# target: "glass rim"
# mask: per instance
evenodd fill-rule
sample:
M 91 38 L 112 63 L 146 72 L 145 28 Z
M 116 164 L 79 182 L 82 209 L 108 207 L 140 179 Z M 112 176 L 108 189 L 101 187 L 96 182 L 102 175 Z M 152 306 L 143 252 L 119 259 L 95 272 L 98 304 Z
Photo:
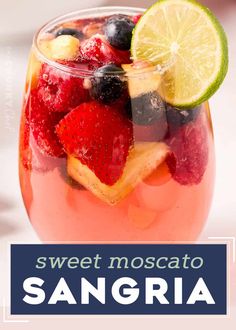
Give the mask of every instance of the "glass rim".
M 94 77 L 94 70 L 84 69 L 73 67 L 69 67 L 68 65 L 60 63 L 54 60 L 49 58 L 44 54 L 40 48 L 39 44 L 40 34 L 50 30 L 58 24 L 77 18 L 77 19 L 84 18 L 104 16 L 104 13 L 108 15 L 113 14 L 140 14 L 145 12 L 147 9 L 139 7 L 119 6 L 102 6 L 93 8 L 83 9 L 76 11 L 70 12 L 66 14 L 58 16 L 50 20 L 39 28 L 35 34 L 33 38 L 33 44 L 32 49 L 36 56 L 42 63 L 46 63 L 51 66 L 59 70 L 70 74 L 74 76 L 83 77 Z M 113 73 L 112 72 L 99 74 L 99 76 L 105 76 L 112 75 L 119 76 L 119 75 L 124 77 L 129 76 L 138 76 L 144 73 L 143 69 L 142 72 L 134 72 L 130 73 L 122 71 L 117 71 Z M 148 72 L 149 73 L 155 72 L 160 73 L 160 68 L 153 66 L 153 69 L 150 70 L 150 66 Z

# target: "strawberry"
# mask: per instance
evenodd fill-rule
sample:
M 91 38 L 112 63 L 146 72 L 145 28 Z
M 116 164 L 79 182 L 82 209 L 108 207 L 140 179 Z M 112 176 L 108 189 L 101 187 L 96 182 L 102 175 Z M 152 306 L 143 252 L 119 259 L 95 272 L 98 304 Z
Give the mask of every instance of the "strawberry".
M 58 112 L 68 112 L 72 108 L 77 106 L 88 99 L 88 91 L 83 88 L 83 79 L 76 77 L 70 75 L 45 63 L 42 66 L 39 78 L 38 87 L 38 94 L 39 98 L 51 111 Z
M 107 64 L 113 63 L 119 65 L 123 63 L 130 63 L 130 52 L 128 51 L 121 51 L 114 48 L 108 43 L 103 35 L 96 34 L 90 38 L 82 42 L 80 49 L 81 56 L 81 60 L 85 62 L 96 63 L 97 63 L 101 66 Z
M 167 142 L 173 152 L 168 156 L 166 161 L 170 171 L 174 179 L 182 185 L 188 185 L 199 184 L 202 179 L 206 169 L 208 161 L 208 142 L 207 129 L 204 124 L 202 120 L 202 116 L 199 116 L 195 122 L 191 122 L 186 125 L 182 126 L 178 131 L 167 140 Z
M 64 153 L 63 149 L 55 133 L 55 127 L 58 122 L 62 119 L 65 113 L 59 112 L 50 112 L 48 109 L 39 98 L 36 90 L 31 91 L 25 112 L 26 116 L 27 125 L 29 125 L 30 138 L 33 137 L 41 153 L 41 154 L 50 156 L 55 157 L 63 157 Z
M 57 134 L 67 154 L 79 159 L 83 165 L 87 165 L 95 174 L 99 178 L 102 183 L 109 185 L 113 185 L 122 175 L 128 154 L 133 141 L 132 124 L 121 112 L 113 107 L 94 102 L 85 103 L 74 109 L 62 119 L 56 128 Z
M 132 17 L 133 24 L 134 23 L 136 25 L 142 16 L 142 14 L 138 14 Z

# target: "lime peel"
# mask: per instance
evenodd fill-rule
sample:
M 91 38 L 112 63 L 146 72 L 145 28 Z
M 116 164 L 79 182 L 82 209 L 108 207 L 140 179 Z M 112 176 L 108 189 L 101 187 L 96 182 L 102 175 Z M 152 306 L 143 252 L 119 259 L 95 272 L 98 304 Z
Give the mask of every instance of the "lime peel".
M 228 67 L 228 48 L 226 35 L 221 25 L 211 11 L 194 0 L 161 0 L 149 8 L 144 14 L 137 24 L 134 30 L 132 39 L 131 48 L 132 58 L 135 60 L 149 60 L 155 65 L 163 66 L 172 61 L 174 56 L 175 62 L 163 75 L 160 93 L 167 102 L 175 106 L 180 108 L 197 106 L 211 97 L 219 87 L 223 81 L 226 75 Z

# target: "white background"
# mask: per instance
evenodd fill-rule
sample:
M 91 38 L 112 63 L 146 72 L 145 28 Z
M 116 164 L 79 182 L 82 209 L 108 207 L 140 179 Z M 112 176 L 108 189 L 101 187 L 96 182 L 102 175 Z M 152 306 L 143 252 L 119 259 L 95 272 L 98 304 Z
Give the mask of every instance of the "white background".
M 0 278 L 3 274 L 2 269 L 6 270 L 8 266 L 7 248 L 9 242 L 39 242 L 28 221 L 21 198 L 18 181 L 18 171 L 17 167 L 18 159 L 18 130 L 28 53 L 33 35 L 37 28 L 51 18 L 70 11 L 101 5 L 125 5 L 146 7 L 154 1 L 122 0 L 118 1 L 100 0 L 89 0 L 85 1 L 77 0 L 64 1 L 60 0 L 41 0 L 37 1 L 23 0 L 0 0 Z M 204 0 L 203 3 L 208 5 L 220 19 L 224 26 L 229 39 L 230 61 L 230 69 L 222 88 L 210 99 L 215 136 L 217 164 L 216 188 L 211 212 L 206 226 L 200 239 L 205 240 L 209 236 L 236 236 L 236 113 L 236 27 L 236 0 Z M 8 276 L 6 271 L 0 283 L 0 296 L 7 295 L 8 289 L 6 285 Z M 120 318 L 118 323 L 111 322 L 102 322 L 100 318 L 101 329 L 106 324 L 111 323 L 115 329 L 122 322 L 128 326 L 131 321 Z M 144 327 L 145 323 L 141 320 L 134 323 L 136 328 Z M 182 328 L 190 322 L 193 329 L 194 324 L 187 320 L 183 322 L 178 318 Z M 149 325 L 153 324 L 160 325 L 160 321 L 149 319 Z M 218 324 L 222 327 L 226 324 L 227 320 L 219 320 Z M 81 319 L 82 324 L 90 324 L 87 319 Z M 225 328 L 231 329 L 231 321 Z M 26 328 L 36 329 L 32 324 Z M 200 327 L 200 321 L 196 323 L 196 327 Z M 170 327 L 173 321 L 169 320 Z M 163 324 L 167 325 L 166 320 Z

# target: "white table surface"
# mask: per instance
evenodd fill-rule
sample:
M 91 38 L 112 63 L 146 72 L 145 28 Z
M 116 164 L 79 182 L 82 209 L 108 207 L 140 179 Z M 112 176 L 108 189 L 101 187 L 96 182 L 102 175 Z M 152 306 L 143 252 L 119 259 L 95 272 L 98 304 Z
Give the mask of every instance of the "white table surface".
M 40 242 L 30 225 L 22 201 L 18 181 L 18 172 L 17 167 L 18 159 L 18 132 L 22 95 L 24 84 L 28 53 L 33 32 L 43 21 L 43 15 L 35 15 L 35 20 L 30 18 L 31 28 L 27 30 L 27 25 L 22 27 L 21 33 L 15 35 L 6 33 L 0 40 L 0 61 L 1 65 L 0 76 L 0 194 L 0 269 L 7 269 L 9 259 L 8 254 L 8 244 L 12 242 Z M 217 164 L 216 188 L 212 207 L 207 224 L 200 239 L 204 240 L 211 236 L 236 236 L 236 108 L 236 44 L 235 40 L 236 30 L 236 1 L 214 1 L 205 1 L 212 9 L 216 6 L 215 11 L 223 23 L 229 39 L 230 51 L 230 69 L 226 79 L 220 90 L 210 99 L 215 136 Z M 6 284 L 10 276 L 6 270 L 0 283 L 0 295 L 8 296 L 8 288 Z M 78 9 L 78 0 L 71 2 L 70 7 L 66 5 L 67 11 Z M 112 1 L 104 1 L 100 0 L 92 3 L 112 5 Z M 63 13 L 62 1 L 59 1 L 60 5 L 56 14 Z M 52 5 L 47 18 L 55 16 Z M 143 3 L 147 4 L 153 1 L 140 1 L 139 6 Z M 119 1 L 119 5 L 128 3 L 125 1 Z M 8 9 L 6 1 L 4 3 L 6 13 Z M 128 1 L 131 5 L 138 2 Z M 56 1 L 50 1 L 55 5 Z M 136 324 L 142 325 L 142 321 Z M 26 3 L 31 1 L 23 1 Z

